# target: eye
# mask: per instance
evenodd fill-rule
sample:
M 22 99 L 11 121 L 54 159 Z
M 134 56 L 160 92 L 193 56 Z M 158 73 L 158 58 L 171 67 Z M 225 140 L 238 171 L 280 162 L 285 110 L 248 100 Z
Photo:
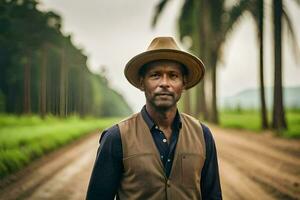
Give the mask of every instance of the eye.
M 173 74 L 170 74 L 170 78 L 173 79 L 175 79 L 179 77 L 179 75 L 175 73 L 171 73 Z
M 151 73 L 150 76 L 152 78 L 158 78 L 159 77 L 159 73 L 153 72 L 155 73 Z

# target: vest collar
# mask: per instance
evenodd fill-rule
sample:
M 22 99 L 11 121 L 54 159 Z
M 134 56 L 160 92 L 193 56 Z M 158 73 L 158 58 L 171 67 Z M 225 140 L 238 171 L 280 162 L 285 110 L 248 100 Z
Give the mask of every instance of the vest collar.
M 150 115 L 149 114 L 146 109 L 146 106 L 144 105 L 141 111 L 141 114 L 148 127 L 150 130 L 150 131 L 158 127 L 154 122 Z M 172 126 L 172 128 L 175 128 L 175 130 L 180 130 L 182 127 L 182 123 L 180 115 L 178 109 L 177 110 Z

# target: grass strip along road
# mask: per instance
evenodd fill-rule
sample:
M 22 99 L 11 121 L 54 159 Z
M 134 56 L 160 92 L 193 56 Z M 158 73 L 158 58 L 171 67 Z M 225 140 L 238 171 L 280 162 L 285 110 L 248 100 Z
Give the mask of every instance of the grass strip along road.
M 74 140 L 93 131 L 98 130 L 100 131 L 118 121 L 118 118 L 109 118 L 101 119 L 89 118 L 81 119 L 75 116 L 63 119 L 49 116 L 43 120 L 36 116 L 23 116 L 19 117 L 10 115 L 1 115 L 0 118 L 0 179 L 22 168 L 37 158 Z
M 220 112 L 220 126 L 224 128 L 228 128 L 241 129 L 250 130 L 259 133 L 261 132 L 261 120 L 259 111 L 255 110 L 238 110 L 240 111 L 234 110 L 228 110 L 226 111 L 224 110 Z M 287 110 L 286 115 L 287 122 L 288 126 L 288 128 L 289 129 L 278 132 L 277 134 L 283 137 L 290 138 L 300 138 L 300 110 Z M 271 113 L 269 113 L 268 117 L 269 121 L 271 121 Z M 271 124 L 270 122 L 268 123 Z

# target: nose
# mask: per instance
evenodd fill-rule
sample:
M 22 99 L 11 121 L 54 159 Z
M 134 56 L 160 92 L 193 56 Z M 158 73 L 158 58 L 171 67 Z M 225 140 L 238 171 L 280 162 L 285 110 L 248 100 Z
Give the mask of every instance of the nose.
M 169 87 L 169 79 L 167 75 L 165 74 L 164 74 L 161 79 L 160 83 L 160 87 Z

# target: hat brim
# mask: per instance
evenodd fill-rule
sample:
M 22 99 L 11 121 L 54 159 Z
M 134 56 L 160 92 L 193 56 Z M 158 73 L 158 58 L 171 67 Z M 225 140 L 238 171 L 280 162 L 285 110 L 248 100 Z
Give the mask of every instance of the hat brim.
M 182 64 L 186 67 L 188 71 L 186 84 L 184 88 L 188 89 L 194 86 L 198 83 L 203 79 L 205 73 L 205 69 L 204 65 L 200 59 L 193 55 L 189 53 L 183 51 L 171 49 L 160 49 L 156 50 L 152 50 L 144 52 L 135 56 L 126 64 L 124 72 L 125 76 L 130 83 L 135 87 L 140 88 L 140 79 L 139 72 L 142 66 L 152 61 L 163 60 L 172 60 L 178 62 Z

